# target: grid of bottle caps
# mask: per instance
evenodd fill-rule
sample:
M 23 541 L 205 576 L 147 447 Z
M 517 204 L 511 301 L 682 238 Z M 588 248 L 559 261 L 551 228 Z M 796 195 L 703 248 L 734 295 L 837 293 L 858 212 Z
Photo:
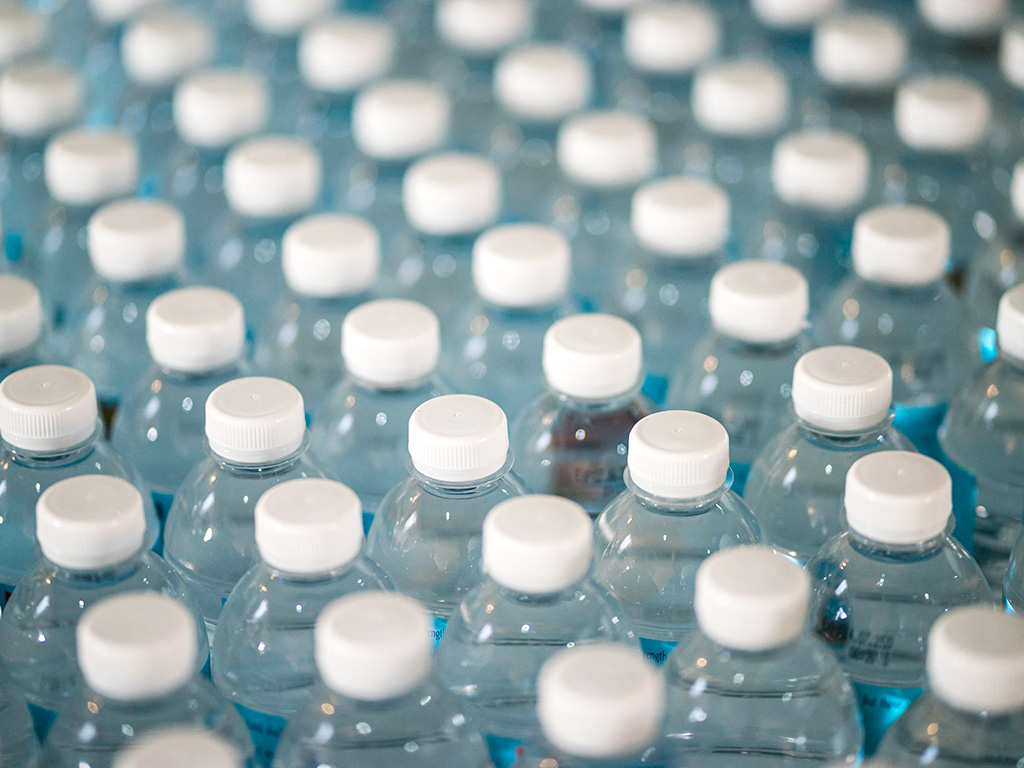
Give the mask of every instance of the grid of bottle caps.
M 0 6 L 0 758 L 2 768 L 220 768 L 704 766 L 1021 765 L 1024 755 L 1024 527 L 1024 252 L 1024 26 L 1000 0 L 507 0 L 13 0 Z

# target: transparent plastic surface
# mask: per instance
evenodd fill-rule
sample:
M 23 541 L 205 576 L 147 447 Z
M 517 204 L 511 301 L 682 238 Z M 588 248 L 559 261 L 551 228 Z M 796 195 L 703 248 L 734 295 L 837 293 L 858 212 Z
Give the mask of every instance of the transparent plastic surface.
M 0 764 L 14 768 L 35 768 L 39 750 L 29 713 L 21 696 L 4 672 L 0 670 Z

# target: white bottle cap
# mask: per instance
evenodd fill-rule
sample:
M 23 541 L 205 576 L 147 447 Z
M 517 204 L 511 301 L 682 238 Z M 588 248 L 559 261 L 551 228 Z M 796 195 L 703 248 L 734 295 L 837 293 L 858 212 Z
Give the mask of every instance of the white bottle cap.
M 1017 21 L 1004 28 L 1000 41 L 999 58 L 1001 71 L 1005 80 L 1018 89 L 1024 89 L 1024 22 Z
M 674 176 L 641 186 L 633 195 L 630 221 L 633 234 L 644 248 L 664 256 L 677 257 L 701 257 L 720 251 L 725 245 L 729 232 L 731 211 L 729 198 L 721 188 L 711 182 L 695 177 Z
M 712 56 L 718 49 L 721 33 L 718 18 L 706 5 L 688 0 L 655 0 L 633 7 L 626 16 L 623 31 L 623 44 L 626 56 L 633 67 L 646 72 L 669 75 L 687 73 Z
M 763 24 L 774 29 L 787 30 L 799 30 L 808 28 L 834 10 L 839 6 L 839 0 L 752 0 L 752 6 L 754 13 Z
M 431 480 L 459 483 L 471 482 L 487 478 L 501 470 L 508 458 L 509 442 L 507 418 L 501 408 L 491 401 L 475 395 L 445 395 L 427 400 L 415 409 L 409 420 L 408 447 L 412 463 L 416 470 Z
M 151 13 L 132 22 L 126 30 L 121 42 L 121 54 L 125 71 L 132 80 L 148 86 L 165 86 L 175 82 L 192 70 L 208 64 L 213 57 L 215 46 L 214 32 L 205 21 L 192 15 L 176 11 L 168 10 Z
M 171 274 L 181 268 L 185 253 L 185 219 L 176 207 L 164 202 L 148 199 L 130 199 L 107 204 L 94 213 L 88 222 L 87 235 L 89 256 L 94 269 L 99 276 L 107 280 L 122 282 L 140 282 L 152 280 Z
M 500 215 L 502 199 L 501 176 L 497 167 L 490 161 L 481 156 L 449 153 L 431 156 L 418 161 L 408 169 L 403 179 L 402 197 L 405 214 L 411 225 L 421 232 L 429 235 L 446 236 L 472 234 L 492 225 Z
M 900 77 L 907 63 L 910 48 L 907 38 L 895 20 L 886 15 L 869 13 L 849 13 L 825 19 L 816 27 L 813 38 L 813 59 L 818 74 L 826 81 L 838 87 L 867 90 L 891 88 Z
M 692 411 L 670 410 L 648 415 L 635 424 L 629 434 L 627 459 L 630 478 L 635 485 L 643 491 L 654 496 L 678 500 L 696 499 L 716 491 L 725 484 L 729 467 L 729 438 L 725 428 L 716 420 L 706 415 Z
M 220 734 L 188 727 L 168 727 L 148 734 L 118 753 L 113 764 L 113 768 L 180 768 L 185 765 L 191 768 L 244 768 L 243 758 L 236 748 L 228 742 Z
M 184 686 L 195 674 L 195 661 L 198 653 L 194 618 L 181 602 L 160 593 L 146 591 L 123 594 L 105 599 L 84 611 L 76 630 L 78 663 L 87 687 L 105 697 L 121 701 L 144 701 L 162 697 Z
M 593 549 L 593 528 L 591 518 L 577 502 L 553 495 L 527 495 L 506 500 L 495 506 L 487 515 L 483 523 L 481 560 L 483 571 L 504 588 L 527 594 L 549 594 L 566 590 L 586 577 L 590 567 Z
M 695 583 L 694 609 L 701 632 L 716 643 L 730 649 L 751 652 L 760 652 L 784 646 L 797 640 L 802 634 L 810 598 L 810 579 L 800 566 L 765 546 L 739 546 L 720 550 L 709 557 L 698 568 Z
M 146 338 L 151 356 L 158 365 L 181 372 L 200 373 L 217 369 L 242 358 L 245 342 L 244 312 L 241 304 L 234 296 L 220 289 L 197 286 L 166 292 L 151 303 L 146 315 Z
M 48 63 L 27 63 L 14 65 L 4 70 L 0 78 L 0 130 L 20 138 L 33 138 L 45 136 L 76 121 L 82 111 L 83 97 L 83 86 L 77 75 L 61 66 Z
M 138 149 L 133 139 L 120 131 L 77 129 L 59 134 L 47 143 L 44 155 L 44 175 L 49 194 L 58 202 L 75 206 L 93 206 L 114 198 L 131 194 L 137 184 L 139 169 Z
M 246 10 L 250 24 L 257 30 L 266 34 L 278 36 L 295 36 L 303 28 L 321 16 L 331 11 L 336 0 L 245 0 Z
M 783 75 L 769 64 L 752 60 L 736 60 L 712 64 L 702 69 L 695 79 L 692 98 L 694 115 L 699 125 L 709 133 L 745 137 L 754 137 L 774 133 L 781 128 L 787 117 L 789 109 L 789 87 Z
M 224 189 L 227 201 L 233 211 L 241 215 L 256 218 L 280 218 L 299 215 L 313 207 L 320 193 L 322 178 L 321 158 L 316 148 L 303 139 L 283 136 L 267 136 L 248 140 L 230 151 L 224 164 Z
M 836 433 L 852 432 L 872 427 L 885 421 L 889 413 L 892 397 L 892 371 L 885 359 L 870 350 L 846 346 L 831 346 L 816 349 L 803 355 L 794 366 L 792 394 L 794 409 L 798 417 L 815 428 Z
M 438 33 L 447 43 L 468 53 L 479 55 L 491 55 L 528 35 L 532 24 L 532 10 L 529 0 L 439 0 L 436 6 L 435 20 Z
M 928 541 L 942 534 L 952 513 L 952 495 L 950 474 L 940 463 L 929 457 L 906 451 L 884 451 L 866 456 L 856 461 L 847 472 L 844 500 L 847 522 L 850 529 L 870 540 L 893 545 L 912 545 Z
M 359 555 L 363 543 L 362 508 L 358 496 L 347 486 L 332 480 L 316 478 L 302 478 L 275 485 L 260 496 L 255 505 L 255 540 L 262 560 L 272 567 L 289 573 L 308 574 L 326 573 L 348 564 Z
M 0 360 L 10 358 L 35 344 L 42 335 L 44 324 L 44 316 L 40 293 L 34 285 L 25 279 L 9 274 L 0 274 Z
M 404 300 L 379 300 L 366 303 L 350 311 L 343 321 L 341 337 L 341 351 L 346 371 L 372 385 L 388 388 L 401 388 L 424 378 L 437 368 L 440 351 L 440 331 L 437 316 L 428 308 L 420 303 Z
M 861 140 L 845 133 L 819 130 L 805 130 L 785 136 L 775 146 L 772 159 L 772 182 L 775 193 L 787 204 L 822 211 L 837 212 L 853 208 L 865 197 L 870 173 L 870 158 L 867 148 Z
M 178 132 L 187 144 L 206 148 L 222 148 L 263 130 L 269 115 L 269 94 L 265 80 L 259 75 L 239 69 L 219 68 L 203 70 L 187 77 L 176 87 L 173 103 L 174 119 Z
M 89 377 L 76 369 L 55 365 L 40 365 L 19 370 L 7 376 L 0 384 L 0 438 L 16 448 L 28 451 L 53 452 L 64 450 L 80 444 L 87 440 L 96 432 L 98 409 L 95 389 Z
M 93 17 L 106 26 L 113 26 L 122 24 L 145 10 L 167 2 L 167 0 L 89 0 L 89 4 Z
M 797 269 L 787 264 L 765 260 L 747 260 L 721 267 L 712 278 L 709 299 L 709 309 L 713 327 L 722 335 L 751 343 L 776 343 L 794 338 L 807 327 L 808 300 L 808 286 L 805 278 Z
M 19 57 L 42 48 L 47 38 L 47 25 L 45 17 L 41 14 L 21 7 L 20 4 L 8 4 L 0 9 L 0 66 L 6 66 Z
M 915 77 L 897 89 L 895 104 L 895 119 L 897 131 L 902 141 L 913 149 L 938 152 L 965 152 L 981 144 L 988 132 L 991 114 L 990 100 L 984 90 L 969 80 L 950 76 Z
M 623 111 L 601 111 L 588 113 L 567 119 L 559 128 L 556 153 L 559 166 L 568 177 L 585 186 L 606 188 L 625 187 L 637 184 L 654 172 L 657 165 L 657 138 L 655 130 L 645 118 Z
M 504 109 L 520 119 L 544 123 L 557 122 L 572 113 L 584 108 L 590 101 L 592 92 L 592 79 L 589 61 L 579 53 L 565 46 L 531 44 L 511 51 L 502 56 L 495 65 L 494 76 L 495 96 Z
M 917 0 L 918 11 L 926 24 L 936 31 L 948 35 L 962 37 L 979 37 L 996 33 L 1008 15 L 1009 7 L 1007 0 Z
M 286 282 L 293 291 L 309 296 L 330 297 L 355 294 L 367 290 L 378 278 L 380 258 L 380 238 L 375 227 L 362 217 L 333 213 L 326 213 L 303 218 L 289 227 L 284 234 L 282 244 L 282 264 Z
M 504 307 L 538 307 L 556 303 L 567 294 L 571 265 L 571 250 L 567 239 L 554 228 L 537 224 L 514 224 L 495 227 L 483 233 L 475 242 L 472 255 L 472 276 L 477 293 L 486 301 Z
M 1020 284 L 1004 292 L 999 302 L 996 327 L 999 350 L 1015 358 L 1024 359 L 1024 284 Z M 2 297 L 2 287 L 0 287 L 0 297 Z M 0 315 L 0 325 L 4 321 Z
M 605 399 L 626 393 L 638 386 L 642 370 L 641 338 L 635 327 L 625 320 L 608 314 L 579 314 L 556 321 L 546 332 L 543 344 L 542 363 L 547 384 L 554 390 L 576 398 L 591 399 Z
M 106 475 L 80 475 L 56 482 L 40 496 L 36 505 L 36 537 L 42 553 L 51 562 L 66 569 L 95 571 L 124 562 L 142 549 L 146 530 L 142 496 L 136 488 L 123 479 Z
M 365 701 L 380 701 L 397 698 L 415 689 L 428 679 L 432 660 L 433 641 L 428 617 L 418 602 L 409 597 L 391 592 L 367 591 L 348 595 L 333 602 L 320 613 L 315 625 L 315 656 L 318 669 L 325 684 L 338 695 Z
M 544 735 L 554 747 L 575 757 L 600 760 L 620 758 L 643 750 L 658 738 L 665 707 L 665 686 L 663 676 L 635 649 L 621 644 L 603 643 L 577 646 L 557 652 L 542 666 L 537 683 L 537 712 Z
M 386 161 L 403 161 L 440 148 L 447 139 L 451 115 L 451 102 L 447 95 L 438 87 L 426 82 L 411 80 L 390 80 L 369 86 L 361 91 L 355 100 L 352 113 L 352 131 L 355 144 L 361 152 L 374 159 Z
M 247 464 L 266 464 L 285 458 L 299 449 L 303 441 L 306 429 L 302 395 L 294 386 L 281 380 L 265 377 L 246 377 L 230 381 L 217 387 L 207 399 L 205 432 L 211 452 L 231 461 Z
M 389 24 L 372 16 L 348 15 L 332 15 L 315 22 L 302 32 L 298 53 L 300 70 L 306 84 L 316 90 L 329 93 L 348 93 L 383 75 L 390 69 L 396 48 L 395 32 Z
M 950 253 L 950 227 L 943 218 L 929 209 L 918 206 L 876 206 L 859 215 L 853 224 L 852 253 L 855 271 L 863 279 L 887 284 L 909 286 L 926 284 L 940 279 L 946 271 Z
M 956 709 L 997 716 L 1021 710 L 1024 706 L 1024 625 L 1019 616 L 998 611 L 991 604 L 953 608 L 932 625 L 927 644 L 927 673 L 931 689 L 940 700 Z

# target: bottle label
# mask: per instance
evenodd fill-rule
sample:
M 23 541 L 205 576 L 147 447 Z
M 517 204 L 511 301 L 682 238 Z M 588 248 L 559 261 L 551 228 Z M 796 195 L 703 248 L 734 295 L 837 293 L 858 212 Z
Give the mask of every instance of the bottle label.
M 738 495 L 742 495 L 751 468 L 750 464 L 735 462 L 730 462 L 730 467 L 733 474 L 733 482 L 729 489 Z
M 256 711 L 236 703 L 235 706 L 249 729 L 254 745 L 257 764 L 261 766 L 270 766 L 281 736 L 287 723 L 285 718 Z
M 984 327 L 979 330 L 977 339 L 979 351 L 980 359 L 983 364 L 987 364 L 993 360 L 998 356 L 998 351 L 996 342 L 997 334 L 995 328 Z
M 943 404 L 924 406 L 905 406 L 897 404 L 895 408 L 895 417 L 893 425 L 907 437 L 921 453 L 939 460 L 940 454 L 937 433 L 945 413 L 947 404 Z
M 952 493 L 953 511 L 955 522 L 953 536 L 970 554 L 974 554 L 974 536 L 976 519 L 977 497 L 977 483 L 974 474 L 954 462 L 942 451 L 940 446 L 938 459 L 949 472 L 952 482 Z
M 642 392 L 656 404 L 660 406 L 664 405 L 667 394 L 669 380 L 667 376 L 652 373 L 648 373 L 645 378 L 642 388 Z
M 434 648 L 436 649 L 441 641 L 445 630 L 448 619 L 447 618 L 435 617 L 433 620 L 432 636 L 434 641 Z
M 870 756 L 874 754 L 887 730 L 906 710 L 924 690 L 920 688 L 893 688 L 876 686 L 857 682 L 853 683 L 865 730 L 865 755 Z
M 28 702 L 28 708 L 33 724 L 36 735 L 40 744 L 44 741 L 49 730 L 55 720 L 57 715 L 56 711 L 44 708 L 30 702 Z
M 495 768 L 510 768 L 517 760 L 522 751 L 523 741 L 495 735 L 489 733 L 485 738 L 492 763 Z
M 675 642 L 650 639 L 644 638 L 640 638 L 640 644 L 643 655 L 659 667 L 664 664 L 676 644 Z

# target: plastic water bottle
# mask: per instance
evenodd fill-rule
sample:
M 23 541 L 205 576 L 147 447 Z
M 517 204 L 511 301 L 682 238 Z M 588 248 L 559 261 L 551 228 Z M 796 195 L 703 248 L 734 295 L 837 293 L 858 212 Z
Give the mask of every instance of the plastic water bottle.
M 958 71 L 986 83 L 998 77 L 994 60 L 1000 31 L 1010 20 L 1012 5 L 1006 0 L 980 0 L 968 3 L 949 3 L 942 0 L 916 0 L 917 22 L 915 48 L 922 65 L 931 69 L 941 67 Z
M 440 641 L 448 619 L 467 595 L 481 580 L 480 564 L 482 528 L 486 515 L 501 501 L 527 493 L 523 485 L 512 472 L 506 416 L 495 403 L 473 395 L 446 395 L 423 402 L 413 413 L 408 424 L 408 451 L 410 462 L 408 475 L 391 489 L 381 503 L 368 534 L 367 554 L 385 570 L 397 590 L 420 601 L 432 618 L 435 643 Z
M 315 627 L 316 662 L 322 682 L 311 698 L 290 721 L 282 737 L 274 764 L 276 768 L 300 768 L 311 765 L 349 765 L 363 768 L 444 765 L 482 768 L 489 763 L 483 741 L 457 706 L 431 679 L 431 626 L 429 618 L 417 602 L 405 596 L 378 592 L 341 597 L 322 612 Z
M 249 760 L 253 754 L 252 742 L 239 715 L 196 669 L 196 627 L 189 611 L 179 602 L 168 596 L 138 591 L 109 598 L 86 610 L 76 628 L 78 664 L 83 678 L 53 724 L 44 743 L 41 764 L 55 768 L 111 768 L 116 752 L 146 733 L 170 726 L 193 726 L 222 735 Z
M 566 317 L 551 326 L 544 337 L 542 365 L 548 389 L 519 414 L 512 431 L 512 443 L 517 473 L 533 492 L 555 494 L 579 502 L 593 517 L 599 514 L 609 502 L 625 488 L 623 474 L 626 467 L 626 446 L 631 428 L 656 408 L 640 391 L 642 380 L 642 355 L 640 335 L 630 323 L 611 315 L 583 314 Z
M 770 766 L 790 763 L 826 765 L 856 765 L 861 754 L 863 735 L 853 690 L 828 647 L 805 629 L 810 581 L 800 567 L 765 547 L 736 547 L 711 555 L 697 571 L 694 605 L 700 632 L 675 648 L 666 664 L 668 699 L 666 728 L 674 758 L 699 765 Z
M 2 274 L 0 278 L 0 382 L 15 371 L 42 363 L 48 354 L 46 346 L 46 326 L 40 293 L 32 283 L 14 275 Z
M 517 765 L 527 768 L 539 768 L 553 763 L 570 768 L 599 765 L 617 768 L 661 764 L 660 746 L 665 709 L 665 687 L 663 678 L 635 649 L 619 644 L 608 643 L 561 650 L 544 665 L 538 681 L 538 716 L 545 737 L 541 742 L 527 745 Z
M 929 635 L 927 668 L 929 688 L 891 728 L 879 752 L 880 759 L 893 766 L 918 766 L 925 763 L 946 768 L 964 768 L 977 765 L 1012 764 L 1024 756 L 1021 726 L 1024 722 L 1024 624 L 1016 617 L 1003 615 L 989 608 L 958 608 L 937 621 Z
M 249 373 L 248 364 L 243 360 L 245 328 L 241 303 L 228 293 L 208 287 L 190 287 L 169 292 L 153 301 L 146 312 L 146 339 L 152 365 L 125 395 L 113 424 L 111 442 L 118 451 L 131 457 L 151 493 L 160 518 L 165 519 L 175 493 L 204 450 L 204 405 L 210 393 L 221 384 Z
M 729 447 L 727 431 L 711 417 L 692 412 L 666 411 L 646 416 L 630 430 L 626 489 L 608 505 L 597 520 L 594 579 L 615 598 L 637 632 L 645 656 L 658 665 L 663 664 L 675 645 L 689 637 L 697 627 L 693 609 L 695 576 L 701 563 L 712 553 L 728 547 L 762 542 L 761 530 L 750 508 L 728 487 Z
M 436 375 L 440 352 L 440 335 L 437 317 L 426 306 L 402 300 L 381 300 L 363 304 L 346 315 L 341 330 L 341 351 L 346 373 L 312 415 L 312 447 L 315 454 L 338 478 L 359 494 L 367 527 L 385 494 L 405 476 L 409 418 L 420 403 L 449 391 Z
M 814 320 L 814 339 L 817 346 L 850 345 L 870 349 L 885 358 L 894 372 L 893 398 L 897 409 L 894 425 L 911 439 L 918 450 L 934 457 L 938 452 L 936 433 L 948 401 L 954 394 L 973 363 L 967 336 L 964 306 L 944 280 L 949 256 L 950 228 L 942 218 L 928 209 L 912 206 L 883 206 L 868 210 L 857 218 L 854 229 L 852 251 L 855 273 L 841 284 Z M 970 547 L 971 534 L 960 537 Z
M 61 480 L 78 475 L 111 475 L 128 481 L 137 488 L 145 487 L 137 473 L 101 436 L 95 388 L 86 375 L 74 369 L 51 364 L 21 369 L 0 382 L 0 554 L 0 601 L 5 603 L 14 586 L 36 565 L 35 536 L 37 499 L 50 487 Z M 152 546 L 158 538 L 159 523 L 150 500 L 144 498 L 146 525 L 146 547 Z
M 65 128 L 78 119 L 82 110 L 83 87 L 78 75 L 56 64 L 40 63 L 26 63 L 10 66 L 0 75 L 0 202 L 3 212 L 4 255 L 9 267 L 16 269 L 31 269 L 22 259 L 26 244 L 34 245 L 39 225 L 39 213 L 47 207 L 48 197 L 43 172 L 43 154 L 45 145 L 54 133 Z
M 131 138 L 117 131 L 76 129 L 59 134 L 46 145 L 43 170 L 51 202 L 37 210 L 36 226 L 27 255 L 30 270 L 52 314 L 55 331 L 66 336 L 75 332 L 64 327 L 81 287 L 89 282 L 92 272 L 87 252 L 87 229 L 89 220 L 100 206 L 114 199 L 132 194 L 136 188 L 139 172 L 138 149 Z
M 164 196 L 182 211 L 188 224 L 190 266 L 201 272 L 208 260 L 218 223 L 225 217 L 224 182 L 224 163 L 227 152 L 235 143 L 262 131 L 269 119 L 270 103 L 267 83 L 258 74 L 244 70 L 226 67 L 199 71 L 187 77 L 176 87 L 172 103 L 173 116 L 178 142 L 168 150 L 161 188 Z
M 568 243 L 562 235 L 549 227 L 533 224 L 514 224 L 491 228 L 477 239 L 472 250 L 472 276 L 476 295 L 450 327 L 443 358 L 446 375 L 457 391 L 488 397 L 514 418 L 545 388 L 541 361 L 544 335 L 551 324 L 571 312 L 572 305 L 567 295 L 570 276 L 571 255 Z
M 186 243 L 184 218 L 176 208 L 159 201 L 132 199 L 105 205 L 92 216 L 87 227 L 88 252 L 95 276 L 81 291 L 77 303 L 71 307 L 70 323 L 78 332 L 72 347 L 71 364 L 88 375 L 96 387 L 105 420 L 109 421 L 122 398 L 150 366 L 145 334 L 145 319 L 149 306 L 160 295 L 179 286 L 182 282 Z
M 865 749 L 873 754 L 886 730 L 922 691 L 925 674 L 925 645 L 931 626 L 942 613 L 960 605 L 991 603 L 988 586 L 977 564 L 950 533 L 952 521 L 951 481 L 947 472 L 937 461 L 918 454 L 903 452 L 882 452 L 863 457 L 853 464 L 847 475 L 844 504 L 846 522 L 843 532 L 828 541 L 806 567 L 814 588 L 810 623 L 817 635 L 831 646 L 854 686 L 865 728 Z
M 164 549 L 167 560 L 181 575 L 200 604 L 211 641 L 224 603 L 234 586 L 258 560 L 254 530 L 254 507 L 259 497 L 270 488 L 291 479 L 325 476 L 306 451 L 310 442 L 306 430 L 301 393 L 288 383 L 270 378 L 252 377 L 235 379 L 215 388 L 205 403 L 206 458 L 199 459 L 180 486 L 166 520 Z
M 991 586 L 997 593 L 1002 588 L 1010 554 L 1022 531 L 1021 525 L 1024 506 L 1024 475 L 1017 455 L 1024 447 L 1019 441 L 1022 434 L 1020 418 L 1024 409 L 1024 286 L 1018 286 L 1005 293 L 1000 303 L 997 328 L 998 357 L 983 369 L 952 398 L 939 432 L 939 440 L 944 458 L 953 479 L 954 512 L 959 526 L 961 519 L 974 522 L 974 553 Z M 1006 583 L 1006 594 L 1015 608 L 1020 606 L 1019 566 L 1014 568 Z
M 479 156 L 452 153 L 435 155 L 419 160 L 407 170 L 402 186 L 403 208 L 408 225 L 415 233 L 415 238 L 406 239 L 395 256 L 397 263 L 391 278 L 399 295 L 425 304 L 437 313 L 444 328 L 455 319 L 467 295 L 472 293 L 471 258 L 473 243 L 480 232 L 497 222 L 501 212 L 502 189 L 500 173 L 494 164 Z
M 264 374 L 288 381 L 302 392 L 307 411 L 312 412 L 342 378 L 342 364 L 339 351 L 343 320 L 348 313 L 370 297 L 379 272 L 380 240 L 377 230 L 362 217 L 327 213 L 301 219 L 286 230 L 281 247 L 285 285 L 261 333 L 255 356 L 255 364 Z
M 249 570 L 234 588 L 223 609 L 211 659 L 212 679 L 220 691 L 238 708 L 252 735 L 259 764 L 269 766 L 285 723 L 305 701 L 318 679 L 314 657 L 314 625 L 320 612 L 336 598 L 357 591 L 389 589 L 388 579 L 377 565 L 362 555 L 363 539 L 361 508 L 355 493 L 342 484 L 330 480 L 310 478 L 289 481 L 266 491 L 255 507 L 255 536 L 261 562 Z
M 243 757 L 233 745 L 217 734 L 187 727 L 175 728 L 171 727 L 157 730 L 139 739 L 137 743 L 120 751 L 112 768 L 174 768 L 187 764 L 193 768 L 245 768 Z
M 44 737 L 55 716 L 71 696 L 79 674 L 76 658 L 75 627 L 84 611 L 106 598 L 129 592 L 154 592 L 178 600 L 190 611 L 195 629 L 196 671 L 205 668 L 209 654 L 200 609 L 175 571 L 143 545 L 146 529 L 142 494 L 126 480 L 104 475 L 77 475 L 57 482 L 40 496 L 35 512 L 35 528 L 41 559 L 19 582 L 6 607 L 0 626 L 0 662 L 28 703 L 40 738 Z
M 617 260 L 610 270 L 609 293 L 602 303 L 602 309 L 624 317 L 636 326 L 643 339 L 646 375 L 643 391 L 657 403 L 665 403 L 669 377 L 678 364 L 691 356 L 698 340 L 710 330 L 708 295 L 712 276 L 725 263 L 730 215 L 729 200 L 720 187 L 695 177 L 676 176 L 641 186 L 633 196 L 630 218 L 632 238 L 625 258 Z
M 316 207 L 321 191 L 321 160 L 315 148 L 304 140 L 283 136 L 266 136 L 246 141 L 229 151 L 224 164 L 224 191 L 230 212 L 213 237 L 216 242 L 208 253 L 206 276 L 211 283 L 235 294 L 243 304 L 247 321 L 253 329 L 263 329 L 279 292 L 281 268 L 281 244 L 284 233 L 293 222 Z
M 511 766 L 517 747 L 538 737 L 536 680 L 543 664 L 561 648 L 600 642 L 625 642 L 635 646 L 637 638 L 619 608 L 589 576 L 593 549 L 593 530 L 589 516 L 577 503 L 556 496 L 528 495 L 501 502 L 484 519 L 481 558 L 484 581 L 467 594 L 448 623 L 435 660 L 435 675 L 441 685 L 464 702 L 464 710 L 486 736 L 495 765 Z
M 892 372 L 885 360 L 871 351 L 850 347 L 823 347 L 804 354 L 793 370 L 792 402 L 795 420 L 763 448 L 754 463 L 743 496 L 755 511 L 768 545 L 802 565 L 815 555 L 824 543 L 842 530 L 842 501 L 847 472 L 854 462 L 866 454 L 888 450 L 913 451 L 912 443 L 892 425 Z
M 748 260 L 722 267 L 713 277 L 709 294 L 709 310 L 713 331 L 700 341 L 693 354 L 673 373 L 666 402 L 671 408 L 690 409 L 708 414 L 723 424 L 729 434 L 734 491 L 742 493 L 751 464 L 765 445 L 787 425 L 793 368 L 803 349 L 808 303 L 807 282 L 795 267 L 764 260 Z
M 3 725 L 0 731 L 0 758 L 5 766 L 12 766 L 16 768 L 34 768 L 39 751 L 39 745 L 35 737 L 29 712 L 20 694 L 3 671 L 0 671 L 0 721 Z

